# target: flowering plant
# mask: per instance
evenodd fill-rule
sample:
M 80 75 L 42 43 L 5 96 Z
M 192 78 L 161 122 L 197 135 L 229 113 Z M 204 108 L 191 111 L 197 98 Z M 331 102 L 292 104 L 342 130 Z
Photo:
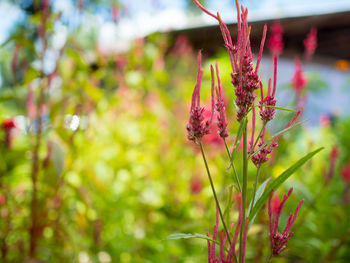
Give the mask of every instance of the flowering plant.
M 306 155 L 287 169 L 267 186 L 269 179 L 261 184 L 258 190 L 259 173 L 263 164 L 269 160 L 269 154 L 278 146 L 277 141 L 281 135 L 301 122 L 296 122 L 301 112 L 297 112 L 285 128 L 267 140 L 265 137 L 267 124 L 274 119 L 276 109 L 287 110 L 276 106 L 277 60 L 277 54 L 274 54 L 274 60 L 273 81 L 269 78 L 267 93 L 264 95 L 264 88 L 259 73 L 259 69 L 266 37 L 267 26 L 264 27 L 259 51 L 255 67 L 253 63 L 254 56 L 251 49 L 250 38 L 251 26 L 247 22 L 248 11 L 236 1 L 237 15 L 237 39 L 235 45 L 227 26 L 222 20 L 219 13 L 215 15 L 200 4 L 198 0 L 193 0 L 196 5 L 204 12 L 218 21 L 231 66 L 231 81 L 234 88 L 234 105 L 236 109 L 236 119 L 239 124 L 239 128 L 231 152 L 225 138 L 230 137 L 224 102 L 222 98 L 222 87 L 219 72 L 219 65 L 211 66 L 211 117 L 205 121 L 204 108 L 200 106 L 200 93 L 203 71 L 201 67 L 201 51 L 198 55 L 198 69 L 197 80 L 192 97 L 189 121 L 187 125 L 188 139 L 199 145 L 216 205 L 217 217 L 212 239 L 207 232 L 208 246 L 208 263 L 238 262 L 243 263 L 246 259 L 247 238 L 249 229 L 262 206 L 268 201 L 268 213 L 270 220 L 270 256 L 267 257 L 269 261 L 286 250 L 288 241 L 292 235 L 291 229 L 303 201 L 300 202 L 294 214 L 289 217 L 286 228 L 281 234 L 278 230 L 279 221 L 284 205 L 292 192 L 292 188 L 277 207 L 277 212 L 273 213 L 271 203 L 273 192 L 299 168 L 323 148 L 320 148 Z M 211 133 L 209 127 L 213 121 L 214 111 L 218 111 L 217 120 L 218 133 L 224 142 L 230 166 L 234 175 L 237 192 L 236 202 L 239 210 L 238 220 L 234 231 L 232 231 L 233 225 L 228 226 L 229 222 L 223 213 L 206 157 L 202 139 L 206 135 Z M 250 204 L 248 206 L 248 169 L 250 159 L 256 168 L 256 172 Z M 239 175 L 235 167 L 235 157 L 241 140 L 243 145 L 242 150 L 243 172 Z M 261 122 L 260 133 L 255 137 L 255 131 L 257 127 L 256 108 L 258 108 Z M 216 243 L 220 245 L 220 250 L 217 256 L 214 248 Z M 171 238 L 182 237 L 193 237 L 185 234 L 175 235 Z M 256 102 L 258 89 L 260 94 L 260 100 Z M 224 230 L 219 232 L 219 220 Z M 252 128 L 248 137 L 248 126 Z

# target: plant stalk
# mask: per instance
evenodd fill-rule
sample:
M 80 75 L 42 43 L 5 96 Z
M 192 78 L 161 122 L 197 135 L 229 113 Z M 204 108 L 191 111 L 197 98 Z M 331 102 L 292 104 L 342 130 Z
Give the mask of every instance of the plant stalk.
M 243 238 L 244 240 L 243 234 L 245 227 L 246 210 L 247 198 L 247 182 L 248 168 L 247 147 L 247 127 L 248 126 L 244 125 L 243 134 L 243 178 L 242 199 L 242 204 L 243 202 L 242 209 L 242 223 L 240 231 L 240 243 L 239 256 L 242 263 L 243 261 L 243 255 L 242 251 L 243 245 Z
M 231 155 L 227 144 L 225 139 L 223 139 L 224 141 L 225 146 L 228 156 L 229 157 L 231 166 L 235 176 L 236 181 L 239 191 L 239 192 L 243 192 L 242 191 L 240 183 L 236 169 L 234 165 L 233 160 Z
M 259 167 L 258 165 L 257 170 L 255 181 L 253 193 L 251 204 L 250 208 L 248 212 L 249 215 L 254 205 L 256 194 L 257 187 L 259 174 L 260 170 L 260 165 Z
M 205 165 L 207 173 L 209 179 L 213 194 L 220 217 L 228 239 L 228 240 L 231 245 L 231 239 L 227 228 L 225 223 L 218 199 L 213 182 L 209 169 L 208 165 L 204 151 L 203 146 L 201 141 L 199 141 L 199 143 L 202 155 Z

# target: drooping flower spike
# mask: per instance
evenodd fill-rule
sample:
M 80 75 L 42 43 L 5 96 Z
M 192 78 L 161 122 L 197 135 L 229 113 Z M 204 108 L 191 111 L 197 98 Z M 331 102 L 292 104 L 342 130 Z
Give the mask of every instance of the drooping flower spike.
M 272 208 L 273 191 L 271 191 L 270 196 L 268 203 L 268 211 L 270 231 L 270 245 L 272 256 L 276 256 L 283 252 L 287 248 L 287 244 L 289 240 L 292 236 L 294 232 L 290 232 L 293 224 L 303 203 L 303 200 L 300 202 L 295 211 L 294 214 L 291 213 L 288 219 L 286 226 L 281 234 L 278 229 L 279 221 L 282 211 L 287 200 L 291 194 L 293 190 L 291 187 L 287 194 L 288 195 L 284 195 L 283 199 L 275 213 Z
M 204 114 L 205 108 L 200 106 L 200 96 L 201 82 L 203 74 L 203 70 L 201 68 L 201 51 L 199 51 L 198 56 L 198 67 L 197 80 L 192 96 L 189 121 L 186 127 L 188 134 L 188 139 L 198 143 L 201 140 L 203 136 L 210 133 L 209 127 L 213 119 L 213 109 L 214 99 L 212 95 L 212 108 L 210 120 L 204 121 Z M 211 90 L 213 95 L 214 86 L 213 80 Z

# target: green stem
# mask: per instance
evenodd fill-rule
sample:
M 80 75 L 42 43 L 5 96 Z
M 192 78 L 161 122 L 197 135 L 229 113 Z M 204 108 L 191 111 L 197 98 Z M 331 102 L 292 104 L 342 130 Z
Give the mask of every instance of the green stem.
M 260 165 L 259 167 L 258 165 L 257 170 L 255 181 L 253 194 L 251 204 L 251 205 L 250 209 L 248 213 L 249 215 L 254 205 L 256 194 L 257 187 L 259 174 L 260 169 Z
M 240 247 L 239 254 L 241 262 L 243 262 L 243 255 L 242 251 L 243 245 L 243 234 L 245 226 L 246 211 L 246 207 L 247 199 L 246 200 L 247 194 L 247 179 L 248 169 L 247 148 L 247 127 L 248 126 L 244 125 L 243 134 L 243 179 L 242 200 L 243 203 L 242 208 L 242 223 L 240 231 Z
M 270 253 L 270 254 L 267 258 L 266 263 L 270 263 L 271 262 L 273 257 L 272 253 Z
M 253 146 L 250 150 L 250 153 L 248 154 L 252 154 L 253 153 L 256 146 L 263 131 L 266 125 L 266 123 L 264 123 L 259 133 L 258 137 L 257 137 L 255 142 Z
M 240 192 L 242 192 L 240 183 L 236 169 L 234 165 L 233 160 L 231 156 L 230 152 L 225 139 L 223 139 L 225 144 L 225 146 L 228 156 L 229 157 L 231 166 L 234 173 L 237 184 L 239 191 Z
M 203 146 L 201 141 L 199 141 L 199 143 L 202 155 L 205 165 L 208 176 L 212 190 L 214 197 L 219 213 L 223 226 L 227 235 L 227 239 L 231 245 L 231 241 L 229 233 L 224 220 L 222 212 L 220 206 L 215 189 L 212 179 L 209 169 L 208 165 L 204 151 Z

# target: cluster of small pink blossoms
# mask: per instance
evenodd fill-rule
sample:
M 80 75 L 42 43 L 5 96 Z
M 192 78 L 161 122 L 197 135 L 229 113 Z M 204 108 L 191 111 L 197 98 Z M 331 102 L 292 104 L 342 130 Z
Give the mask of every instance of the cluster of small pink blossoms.
M 313 28 L 312 28 L 307 36 L 308 37 L 304 40 L 305 54 L 305 59 L 306 61 L 310 60 L 310 59 L 314 53 L 317 47 L 317 30 Z
M 210 120 L 204 122 L 204 114 L 205 108 L 200 106 L 200 95 L 201 83 L 203 72 L 201 68 L 201 51 L 198 54 L 198 66 L 197 81 L 193 92 L 190 113 L 189 122 L 186 127 L 188 134 L 188 139 L 198 143 L 202 138 L 202 137 L 210 132 L 209 127 L 211 123 L 213 118 L 213 113 L 211 116 Z
M 277 56 L 281 54 L 283 50 L 284 45 L 283 40 L 283 29 L 279 21 L 277 20 L 276 20 L 271 27 L 271 35 L 268 40 L 267 43 L 267 45 L 271 52 L 272 56 Z
M 217 98 L 215 102 L 215 109 L 218 113 L 217 118 L 218 133 L 220 137 L 225 138 L 229 136 L 229 134 L 227 128 L 228 123 L 227 122 L 225 110 L 225 106 L 222 93 L 221 83 L 219 75 L 219 70 L 217 61 L 215 66 L 216 70 L 216 75 L 218 84 L 219 85 L 215 87 Z M 212 81 L 215 79 L 213 66 L 211 66 L 211 75 Z
M 273 191 L 271 192 L 270 197 L 268 203 L 268 211 L 270 230 L 270 244 L 272 256 L 276 256 L 283 252 L 286 248 L 287 243 L 293 234 L 294 233 L 290 231 L 300 209 L 302 204 L 303 204 L 303 200 L 300 202 L 295 211 L 293 215 L 292 212 L 289 217 L 285 228 L 282 233 L 279 233 L 278 228 L 279 220 L 284 206 L 287 200 L 291 194 L 293 190 L 291 187 L 287 194 L 288 195 L 284 195 L 283 199 L 276 211 L 273 211 L 272 207 Z

